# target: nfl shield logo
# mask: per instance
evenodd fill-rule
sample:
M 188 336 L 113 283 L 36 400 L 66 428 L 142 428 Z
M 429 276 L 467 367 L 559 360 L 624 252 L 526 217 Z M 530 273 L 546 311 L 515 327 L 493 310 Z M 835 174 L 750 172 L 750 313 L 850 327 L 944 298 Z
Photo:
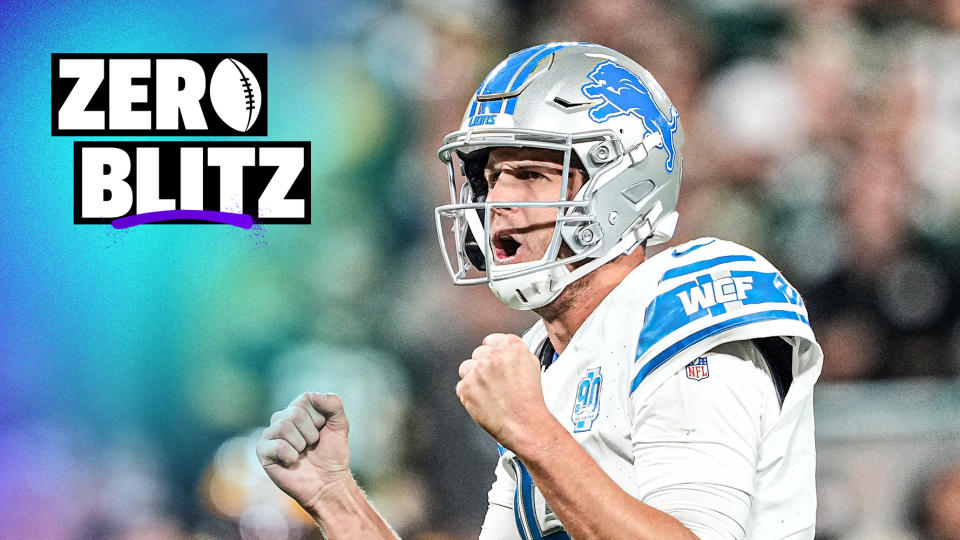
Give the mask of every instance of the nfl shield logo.
M 708 363 L 706 357 L 699 357 L 690 363 L 685 367 L 687 378 L 698 381 L 707 378 L 709 375 Z

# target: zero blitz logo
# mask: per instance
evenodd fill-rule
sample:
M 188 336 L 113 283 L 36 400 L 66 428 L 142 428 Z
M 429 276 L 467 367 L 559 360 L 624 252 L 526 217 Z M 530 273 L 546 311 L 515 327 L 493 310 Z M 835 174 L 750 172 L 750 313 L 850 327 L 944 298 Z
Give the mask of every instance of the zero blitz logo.
M 52 135 L 169 136 L 267 136 L 267 54 L 233 54 L 54 54 L 52 58 Z
M 162 141 L 95 141 L 74 143 L 74 222 L 78 224 L 111 224 L 118 229 L 146 223 L 223 223 L 249 228 L 255 223 L 310 223 L 310 143 L 306 141 Z M 267 55 L 246 53 L 224 54 L 52 54 L 52 135 L 57 136 L 267 136 Z

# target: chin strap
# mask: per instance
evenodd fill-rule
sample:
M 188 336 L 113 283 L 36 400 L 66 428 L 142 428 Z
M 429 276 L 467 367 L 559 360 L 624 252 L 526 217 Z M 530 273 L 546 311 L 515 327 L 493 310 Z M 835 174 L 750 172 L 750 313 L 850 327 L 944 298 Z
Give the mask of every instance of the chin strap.
M 626 231 L 620 241 L 603 255 L 571 271 L 564 264 L 542 273 L 543 277 L 536 281 L 528 281 L 523 277 L 489 281 L 490 288 L 505 304 L 514 309 L 533 309 L 548 304 L 570 284 L 622 254 L 629 254 L 645 241 L 660 243 L 667 240 L 671 237 L 676 226 L 678 214 L 673 212 L 663 215 L 663 205 L 658 201 L 650 212 L 634 227 Z M 535 262 L 519 264 L 538 264 Z
M 645 241 L 653 235 L 662 234 L 661 228 L 657 222 L 663 211 L 662 204 L 658 201 L 652 210 L 648 213 L 637 227 L 627 231 L 619 242 L 610 249 L 606 254 L 591 261 L 571 271 L 551 284 L 551 291 L 559 291 L 589 273 L 624 253 L 630 253 Z M 676 212 L 672 212 L 664 218 L 674 229 L 678 218 Z M 652 224 L 658 225 L 655 230 Z
M 674 235 L 676 228 L 679 215 L 676 211 L 672 211 L 664 216 L 660 219 L 647 242 L 647 246 L 657 245 L 669 241 Z
M 477 213 L 472 210 L 465 210 L 464 215 L 467 222 L 467 225 L 471 232 L 477 240 L 477 245 L 486 261 L 487 255 L 487 242 L 485 229 Z

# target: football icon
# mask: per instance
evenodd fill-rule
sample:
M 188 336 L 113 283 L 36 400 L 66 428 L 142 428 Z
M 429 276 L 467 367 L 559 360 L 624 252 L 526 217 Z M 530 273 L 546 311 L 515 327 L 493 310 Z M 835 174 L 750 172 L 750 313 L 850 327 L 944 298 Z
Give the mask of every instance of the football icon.
M 247 66 L 237 60 L 230 58 L 226 58 L 219 63 L 214 72 L 210 84 L 210 99 L 214 109 L 219 117 L 230 127 L 240 132 L 248 131 L 255 123 L 260 111 L 262 99 L 261 88 L 256 78 Z

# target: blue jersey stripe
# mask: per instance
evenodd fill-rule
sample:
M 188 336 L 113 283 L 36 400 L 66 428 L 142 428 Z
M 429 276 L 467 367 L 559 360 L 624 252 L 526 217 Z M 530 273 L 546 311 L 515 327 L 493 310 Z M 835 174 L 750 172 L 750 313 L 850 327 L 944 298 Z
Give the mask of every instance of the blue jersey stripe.
M 801 307 L 805 306 L 802 299 L 797 291 L 778 273 L 743 271 L 732 270 L 731 278 L 746 277 L 751 277 L 753 288 L 741 302 L 745 305 L 750 305 L 766 303 L 786 302 Z
M 730 255 L 702 261 L 671 269 L 665 272 L 661 280 L 662 281 L 714 267 L 725 263 L 747 261 L 756 261 L 754 257 L 746 255 Z
M 537 520 L 533 502 L 533 481 L 531 476 L 523 463 L 517 460 L 518 470 L 520 474 L 520 478 L 518 490 L 515 495 L 515 518 L 521 538 L 527 540 L 521 515 L 517 505 L 522 504 L 525 510 L 526 524 L 530 531 L 532 537 L 528 540 L 571 540 L 569 535 L 563 530 L 556 531 L 546 536 L 542 535 L 541 529 Z
M 522 462 L 517 461 L 521 472 L 521 478 L 520 487 L 522 503 L 525 509 L 526 524 L 531 534 L 531 540 L 542 540 L 542 536 L 537 521 L 534 509 L 533 500 L 533 485 L 532 478 Z
M 530 540 L 527 536 L 523 525 L 523 521 L 521 517 L 520 510 L 521 505 L 520 496 L 520 491 L 519 487 L 515 490 L 514 505 L 514 512 L 517 529 L 520 536 L 522 540 Z
M 674 249 L 672 253 L 672 257 L 680 257 L 685 255 L 693 251 L 713 243 L 717 240 L 715 239 L 711 239 L 704 243 L 694 245 L 681 250 L 679 247 Z
M 746 325 L 751 323 L 781 319 L 794 320 L 808 324 L 807 317 L 793 311 L 777 310 L 771 310 L 733 318 L 703 329 L 674 344 L 660 353 L 644 365 L 633 380 L 631 386 L 631 394 L 648 375 L 665 362 L 680 352 L 699 342 L 729 329 Z

